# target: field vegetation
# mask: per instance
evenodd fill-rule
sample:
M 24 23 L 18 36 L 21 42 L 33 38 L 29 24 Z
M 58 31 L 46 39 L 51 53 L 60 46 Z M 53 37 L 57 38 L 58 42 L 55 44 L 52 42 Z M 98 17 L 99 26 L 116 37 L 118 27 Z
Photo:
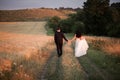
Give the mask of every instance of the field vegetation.
M 1 22 L 6 22 L 7 20 L 7 22 L 22 21 L 41 21 L 50 19 L 52 17 L 57 16 L 61 18 L 62 19 L 68 18 L 68 14 L 76 13 L 76 11 L 72 10 L 63 10 L 65 9 L 61 10 L 57 9 L 45 8 L 38 8 L 36 9 L 28 9 L 14 10 L 0 10 L 0 16 L 1 14 L 0 19 Z
M 53 44 L 51 40 L 53 38 L 46 36 L 46 32 L 43 26 L 44 26 L 46 22 L 22 22 L 24 23 L 20 22 L 1 22 L 0 25 L 0 45 L 0 80 L 39 80 L 41 76 L 44 66 L 46 63 L 50 55 L 49 53 L 51 52 L 53 47 L 52 46 Z
M 103 80 L 118 80 L 120 79 L 119 75 L 120 73 L 118 72 L 120 69 L 120 49 L 119 51 L 120 45 L 120 39 L 118 38 L 106 37 L 90 36 L 83 35 L 86 39 L 89 44 L 88 54 L 84 56 L 79 58 L 75 58 L 74 55 L 74 42 L 70 45 L 64 44 L 67 46 L 64 46 L 64 53 L 62 58 L 57 61 L 59 62 L 55 62 L 48 64 L 51 65 L 55 65 L 55 66 L 60 69 L 54 70 L 52 70 L 56 72 L 52 73 L 49 73 L 49 74 L 52 79 L 49 80 L 51 80 L 55 78 L 55 80 L 57 79 L 60 80 L 65 78 L 65 75 L 60 75 L 66 73 L 64 71 L 65 71 L 69 73 L 69 75 L 73 75 L 71 79 L 71 77 L 68 78 L 71 80 Z M 75 72 L 70 72 L 69 69 L 72 65 L 79 65 L 83 68 L 81 70 L 84 72 L 79 72 L 79 70 L 78 70 Z M 65 57 L 65 62 L 66 62 L 68 63 L 69 67 L 68 66 L 61 74 L 61 69 L 63 69 L 64 66 L 66 66 L 66 64 L 63 64 L 62 63 L 64 60 Z M 66 37 L 70 39 L 72 39 L 73 35 L 74 36 L 73 32 L 71 35 L 71 33 L 69 34 L 65 34 Z M 53 35 L 54 32 L 50 29 L 47 28 L 49 34 L 52 35 Z M 85 75 L 81 77 L 77 77 L 78 76 L 82 76 L 80 75 L 84 74 Z M 71 61 L 68 58 L 73 59 Z M 71 62 L 68 62 L 66 61 L 69 60 Z M 61 63 L 63 66 L 61 68 Z M 75 71 L 73 69 L 72 67 L 72 71 Z M 76 63 L 79 61 L 79 64 Z M 59 77 L 62 76 L 63 76 L 63 78 Z M 75 78 L 76 75 L 77 78 Z M 74 74 L 77 73 L 79 74 Z M 56 77 L 54 77 L 55 75 Z M 67 54 L 67 57 L 66 56 Z
M 0 53 L 0 80 L 41 80 L 45 79 L 52 80 L 119 80 L 120 78 L 119 76 L 120 72 L 119 73 L 120 67 L 120 49 L 119 51 L 120 45 L 120 39 L 118 38 L 105 37 L 89 36 L 85 36 L 86 39 L 89 44 L 88 54 L 79 58 L 74 57 L 74 42 L 71 44 L 64 43 L 63 49 L 63 53 L 62 57 L 58 58 L 57 55 L 55 45 L 53 40 L 53 31 L 47 28 L 46 29 L 51 31 L 46 31 L 44 25 L 45 27 L 46 22 L 1 22 L 0 25 Z M 73 34 L 65 34 L 68 39 L 71 39 L 73 36 Z M 47 32 L 51 34 L 52 36 L 50 36 L 46 35 Z

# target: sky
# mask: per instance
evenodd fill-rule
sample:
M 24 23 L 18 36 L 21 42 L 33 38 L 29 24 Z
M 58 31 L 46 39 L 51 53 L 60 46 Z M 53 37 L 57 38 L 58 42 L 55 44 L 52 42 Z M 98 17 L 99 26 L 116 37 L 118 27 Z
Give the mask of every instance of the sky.
M 0 0 L 0 10 L 11 10 L 20 9 L 35 8 L 42 8 L 40 7 L 49 8 L 57 8 L 62 7 L 69 8 L 67 7 L 72 8 L 78 8 L 78 7 L 82 8 L 83 4 L 86 0 Z M 110 0 L 110 3 L 116 2 L 120 2 L 120 0 Z

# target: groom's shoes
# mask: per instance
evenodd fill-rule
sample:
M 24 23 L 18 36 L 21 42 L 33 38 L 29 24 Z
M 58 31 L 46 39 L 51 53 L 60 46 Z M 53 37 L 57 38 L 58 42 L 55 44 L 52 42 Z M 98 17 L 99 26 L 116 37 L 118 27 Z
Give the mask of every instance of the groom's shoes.
M 58 57 L 62 56 L 62 54 L 59 54 Z
M 59 57 L 62 55 L 58 54 L 58 58 Z

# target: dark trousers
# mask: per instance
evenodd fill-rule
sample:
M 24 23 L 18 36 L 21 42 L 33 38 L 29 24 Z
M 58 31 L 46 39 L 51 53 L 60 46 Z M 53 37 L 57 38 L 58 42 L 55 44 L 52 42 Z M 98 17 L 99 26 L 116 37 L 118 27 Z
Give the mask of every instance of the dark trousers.
M 56 43 L 57 51 L 58 56 L 59 58 L 62 54 L 62 48 L 63 44 L 61 43 Z

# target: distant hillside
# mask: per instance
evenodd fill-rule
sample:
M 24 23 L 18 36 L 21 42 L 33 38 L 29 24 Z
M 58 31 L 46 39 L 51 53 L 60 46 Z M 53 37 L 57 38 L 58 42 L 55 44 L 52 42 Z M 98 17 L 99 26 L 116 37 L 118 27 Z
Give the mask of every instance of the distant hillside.
M 57 16 L 61 18 L 62 19 L 64 19 L 68 17 L 68 14 L 75 13 L 75 11 L 71 10 L 62 10 L 54 9 L 44 8 L 41 8 L 37 9 L 30 9 L 16 10 L 0 10 L 0 21 L 35 21 L 46 20 L 54 16 Z

